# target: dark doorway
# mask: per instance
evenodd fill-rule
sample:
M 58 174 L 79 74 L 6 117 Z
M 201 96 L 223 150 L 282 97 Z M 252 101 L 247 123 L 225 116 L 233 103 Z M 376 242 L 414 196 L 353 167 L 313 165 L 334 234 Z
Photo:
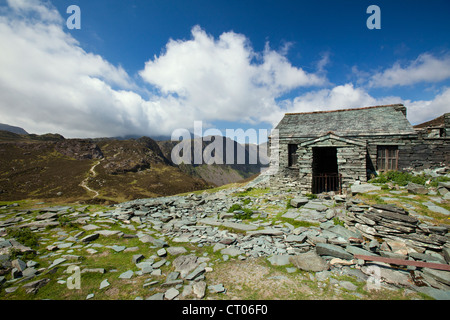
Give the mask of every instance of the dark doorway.
M 312 192 L 314 193 L 331 192 L 329 191 L 341 192 L 341 176 L 338 171 L 337 156 L 337 148 L 333 147 L 314 147 L 313 150 L 313 161 L 312 165 L 313 177 Z

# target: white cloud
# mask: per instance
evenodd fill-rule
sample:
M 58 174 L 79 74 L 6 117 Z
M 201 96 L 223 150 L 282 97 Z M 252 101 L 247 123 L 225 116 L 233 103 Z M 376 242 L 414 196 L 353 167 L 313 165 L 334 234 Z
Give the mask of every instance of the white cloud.
M 62 23 L 63 20 L 56 9 L 49 3 L 43 2 L 39 0 L 7 0 L 9 7 L 13 9 L 12 14 L 19 15 L 26 15 L 35 14 L 40 21 Z
M 85 52 L 71 35 L 63 31 L 63 20 L 54 8 L 35 1 L 10 1 L 10 8 L 6 15 L 0 16 L 0 43 L 2 43 L 2 52 L 0 56 L 0 112 L 2 116 L 2 122 L 23 126 L 27 131 L 36 133 L 57 132 L 67 136 L 98 136 L 127 134 L 130 130 L 144 132 L 147 128 L 147 123 L 135 123 L 135 105 L 125 98 L 135 94 L 129 90 L 136 88 L 126 72 L 120 67 L 115 67 L 100 56 Z M 113 90 L 113 86 L 119 87 L 124 90 Z
M 408 108 L 408 119 L 413 125 L 422 123 L 440 116 L 445 113 L 450 112 L 450 88 L 444 88 L 441 93 L 436 96 L 433 100 L 417 101 L 412 101 L 408 100 L 404 101 L 405 104 Z
M 387 87 L 411 85 L 422 82 L 438 82 L 450 78 L 450 55 L 448 54 L 442 57 L 438 58 L 428 53 L 420 54 L 417 59 L 404 66 L 397 62 L 390 68 L 375 74 L 369 79 L 369 87 Z
M 286 100 L 280 103 L 281 108 L 268 115 L 263 120 L 276 125 L 281 119 L 285 113 L 296 112 L 308 112 L 355 108 L 374 106 L 401 103 L 407 108 L 407 117 L 411 124 L 415 125 L 435 118 L 449 111 L 450 101 L 450 88 L 446 88 L 432 100 L 424 100 L 414 101 L 395 96 L 388 96 L 377 98 L 372 96 L 363 88 L 359 87 L 355 88 L 352 83 L 346 83 L 348 84 L 336 86 L 330 89 L 324 89 L 308 92 L 291 100 Z
M 327 72 L 325 68 L 330 62 L 330 53 L 328 50 L 320 55 L 321 57 L 321 58 L 317 63 L 318 74 L 323 74 Z
M 276 125 L 285 112 L 303 112 L 396 103 L 403 103 L 409 108 L 408 115 L 412 122 L 426 121 L 447 111 L 450 100 L 450 89 L 443 90 L 435 99 L 428 101 L 412 101 L 394 97 L 375 98 L 365 89 L 349 83 L 328 88 L 325 68 L 330 62 L 330 53 L 324 53 L 318 62 L 316 73 L 310 73 L 292 65 L 286 56 L 290 46 L 288 42 L 280 51 L 271 50 L 268 43 L 262 52 L 255 52 L 244 35 L 228 32 L 223 33 L 216 39 L 197 26 L 192 29 L 192 38 L 188 40 L 169 40 L 163 53 L 149 60 L 139 74 L 150 85 L 159 89 L 159 93 L 143 98 L 140 93 L 149 88 L 137 86 L 123 68 L 113 65 L 102 57 L 85 51 L 75 39 L 64 29 L 65 22 L 52 5 L 35 0 L 8 0 L 9 8 L 1 8 L 0 19 L 0 42 L 2 46 L 0 57 L 0 122 L 20 126 L 33 133 L 57 132 L 67 137 L 85 137 L 114 136 L 130 134 L 155 135 L 170 134 L 176 128 L 190 128 L 196 119 L 204 121 L 204 128 L 215 121 L 240 121 L 257 125 L 264 121 Z M 438 59 L 423 54 L 417 61 L 404 68 L 398 67 L 403 73 L 421 69 L 425 66 L 436 68 L 445 66 L 450 58 Z M 295 98 L 279 101 L 280 97 L 299 87 L 308 88 L 309 91 Z M 373 77 L 378 79 L 378 85 L 392 78 L 387 76 L 392 68 Z M 427 78 L 419 72 L 414 81 Z M 447 77 L 448 68 L 437 77 Z
M 64 21 L 54 8 L 37 0 L 27 1 L 11 1 L 6 15 L 0 16 L 0 40 L 2 47 L 0 58 L 0 110 L 3 122 L 21 126 L 34 133 L 57 132 L 69 137 L 108 136 L 131 134 L 170 134 L 175 128 L 192 126 L 194 120 L 213 121 L 218 120 L 260 122 L 260 114 L 267 114 L 278 108 L 275 102 L 277 96 L 296 87 L 321 84 L 324 79 L 291 65 L 285 56 L 272 50 L 268 47 L 261 53 L 254 53 L 245 36 L 231 32 L 225 32 L 216 40 L 199 27 L 192 28 L 193 39 L 185 41 L 169 40 L 164 54 L 149 61 L 140 73 L 143 79 L 160 89 L 161 95 L 151 95 L 147 101 L 139 93 L 146 88 L 137 88 L 125 70 L 111 64 L 99 55 L 85 52 L 70 34 L 64 31 Z
M 164 53 L 147 62 L 140 74 L 144 80 L 160 89 L 163 94 L 169 96 L 177 96 L 185 106 L 187 110 L 191 110 L 198 119 L 214 120 L 218 119 L 232 121 L 242 120 L 251 121 L 259 121 L 262 114 L 270 112 L 277 108 L 275 99 L 282 94 L 294 88 L 305 86 L 320 85 L 324 83 L 325 79 L 314 74 L 308 73 L 292 65 L 283 54 L 270 49 L 267 44 L 263 53 L 257 53 L 248 45 L 248 40 L 245 36 L 231 32 L 225 32 L 216 40 L 198 26 L 192 28 L 192 39 L 184 41 L 170 40 L 166 46 Z

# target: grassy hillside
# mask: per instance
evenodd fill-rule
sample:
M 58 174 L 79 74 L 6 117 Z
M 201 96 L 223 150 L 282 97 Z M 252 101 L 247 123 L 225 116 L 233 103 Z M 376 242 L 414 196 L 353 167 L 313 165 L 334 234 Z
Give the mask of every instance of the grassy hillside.
M 151 138 L 143 138 L 136 140 L 115 140 L 107 139 L 95 142 L 87 139 L 66 139 L 58 135 L 32 136 L 17 135 L 13 133 L 2 132 L 0 136 L 0 200 L 43 199 L 56 202 L 70 202 L 77 201 L 93 203 L 109 203 L 139 198 L 162 196 L 208 188 L 209 184 L 201 179 L 190 176 L 171 164 L 164 156 L 156 143 Z

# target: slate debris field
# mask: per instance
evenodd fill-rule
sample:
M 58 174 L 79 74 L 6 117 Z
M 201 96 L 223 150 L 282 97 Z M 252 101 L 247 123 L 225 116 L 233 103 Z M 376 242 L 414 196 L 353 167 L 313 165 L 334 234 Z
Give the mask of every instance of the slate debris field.
M 437 263 L 449 265 L 450 259 L 450 245 L 448 215 L 444 197 L 450 187 L 442 182 L 437 191 L 429 188 L 426 202 L 406 188 L 384 192 L 377 190 L 368 192 L 367 200 L 357 192 L 353 195 L 322 195 L 318 200 L 291 192 L 273 191 L 269 189 L 242 187 L 195 194 L 136 200 L 106 207 L 87 205 L 49 206 L 42 204 L 22 209 L 25 204 L 11 203 L 0 206 L 0 299 L 42 299 L 51 286 L 57 288 L 62 296 L 49 296 L 54 299 L 216 299 L 239 298 L 239 284 L 231 279 L 221 278 L 218 270 L 232 269 L 232 264 L 249 267 L 263 260 L 278 271 L 269 281 L 284 281 L 297 274 L 312 281 L 316 289 L 330 284 L 334 291 L 321 298 L 352 299 L 371 299 L 371 292 L 366 284 L 373 275 L 373 266 L 378 268 L 379 289 L 402 290 L 419 298 L 450 299 L 450 272 L 428 268 L 392 265 L 355 259 L 355 255 L 369 255 Z M 77 296 L 70 296 L 75 290 L 67 289 L 68 268 L 73 265 L 80 266 L 83 291 Z M 37 237 L 38 246 L 31 247 L 9 236 L 11 230 L 28 230 Z M 236 202 L 254 211 L 250 219 L 241 220 L 227 210 Z M 383 204 L 369 203 L 371 196 L 385 199 Z M 419 212 L 425 205 L 432 213 L 432 217 Z M 319 297 L 317 291 L 304 298 L 312 299 Z M 129 284 L 139 289 L 121 291 Z M 244 268 L 243 273 L 252 271 Z

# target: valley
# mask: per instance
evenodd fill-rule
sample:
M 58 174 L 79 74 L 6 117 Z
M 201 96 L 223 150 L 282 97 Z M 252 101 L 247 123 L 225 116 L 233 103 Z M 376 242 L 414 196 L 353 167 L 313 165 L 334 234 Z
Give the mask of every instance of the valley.
M 259 173 L 261 165 L 232 164 L 228 165 L 184 164 L 176 165 L 170 160 L 171 150 L 177 142 L 167 141 L 156 141 L 147 137 L 132 139 L 103 138 L 89 139 L 67 139 L 57 134 L 36 135 L 32 134 L 18 134 L 6 131 L 0 131 L 0 200 L 11 201 L 29 199 L 40 199 L 47 202 L 58 203 L 68 202 L 110 204 L 141 198 L 149 198 L 211 188 L 243 180 Z M 234 142 L 235 148 L 248 153 L 244 147 Z M 202 149 L 207 148 L 205 142 Z

